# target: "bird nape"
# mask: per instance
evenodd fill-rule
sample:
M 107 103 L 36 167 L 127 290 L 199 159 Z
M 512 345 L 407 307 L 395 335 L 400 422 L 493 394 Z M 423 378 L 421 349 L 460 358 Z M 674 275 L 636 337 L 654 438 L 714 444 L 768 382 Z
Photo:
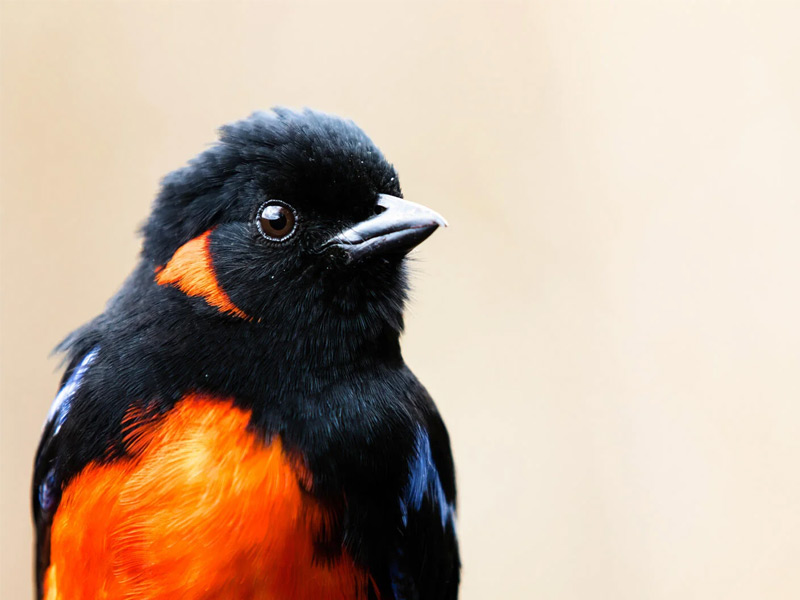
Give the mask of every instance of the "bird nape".
M 69 364 L 45 426 L 35 462 L 33 489 L 38 597 L 53 600 L 108 598 L 452 599 L 458 595 L 459 559 L 455 528 L 455 475 L 447 431 L 430 396 L 404 363 L 399 346 L 407 290 L 405 256 L 445 221 L 436 212 L 403 199 L 395 169 L 355 123 L 318 112 L 274 109 L 222 127 L 219 142 L 166 178 L 143 230 L 143 249 L 137 266 L 102 314 L 67 337 L 59 347 Z

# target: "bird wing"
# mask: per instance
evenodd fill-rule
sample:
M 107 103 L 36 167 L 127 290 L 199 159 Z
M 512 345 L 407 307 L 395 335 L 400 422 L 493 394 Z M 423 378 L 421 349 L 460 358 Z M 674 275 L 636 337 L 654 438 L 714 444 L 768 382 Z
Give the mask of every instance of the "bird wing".
M 42 436 L 36 454 L 32 487 L 32 504 L 36 534 L 36 576 L 38 597 L 42 597 L 42 590 L 44 574 L 50 561 L 50 534 L 53 516 L 60 499 L 60 485 L 56 471 L 61 439 L 59 435 L 70 411 L 74 398 L 81 388 L 85 375 L 97 356 L 97 348 L 73 358 L 65 371 L 58 393 L 53 401 L 42 431 Z
M 401 500 L 403 534 L 396 560 L 391 566 L 391 581 L 396 600 L 409 600 L 433 598 L 447 600 L 457 598 L 460 563 L 456 534 L 455 509 L 456 498 L 454 468 L 447 431 L 439 415 L 435 413 L 428 420 L 427 429 L 420 427 L 417 432 L 415 450 L 410 467 L 410 476 Z

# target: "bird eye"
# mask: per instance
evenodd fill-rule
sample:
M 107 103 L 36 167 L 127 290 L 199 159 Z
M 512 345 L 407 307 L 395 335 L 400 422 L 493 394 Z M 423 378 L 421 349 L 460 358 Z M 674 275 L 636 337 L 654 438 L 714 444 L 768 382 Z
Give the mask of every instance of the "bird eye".
M 260 232 L 265 238 L 274 241 L 284 241 L 290 237 L 295 231 L 296 217 L 294 210 L 289 206 L 279 201 L 271 200 L 260 207 L 257 217 L 257 225 Z

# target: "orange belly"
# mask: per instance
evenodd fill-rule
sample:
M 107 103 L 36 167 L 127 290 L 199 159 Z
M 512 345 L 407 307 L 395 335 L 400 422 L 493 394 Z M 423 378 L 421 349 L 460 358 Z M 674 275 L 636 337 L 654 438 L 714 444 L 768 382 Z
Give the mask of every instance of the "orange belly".
M 153 420 L 141 412 L 128 414 L 125 444 L 132 458 L 90 464 L 66 486 L 52 525 L 50 566 L 45 575 L 45 600 L 76 600 L 106 598 L 188 599 L 365 599 L 372 580 L 344 551 L 336 561 L 320 561 L 314 557 L 314 540 L 332 516 L 301 488 L 300 480 L 309 485 L 311 478 L 302 465 L 284 452 L 279 436 L 267 442 L 247 428 L 250 415 L 227 401 L 194 394 L 186 396 L 169 412 Z

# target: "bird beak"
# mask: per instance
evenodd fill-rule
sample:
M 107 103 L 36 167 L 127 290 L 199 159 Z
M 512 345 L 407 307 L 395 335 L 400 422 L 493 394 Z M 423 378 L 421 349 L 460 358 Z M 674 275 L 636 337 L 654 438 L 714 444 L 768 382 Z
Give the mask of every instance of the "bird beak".
M 347 263 L 382 254 L 405 254 L 429 237 L 440 226 L 447 226 L 445 219 L 434 211 L 424 206 L 389 195 L 381 194 L 378 198 L 377 206 L 383 209 L 380 213 L 338 234 L 326 242 L 322 248 L 336 247 L 345 254 Z

